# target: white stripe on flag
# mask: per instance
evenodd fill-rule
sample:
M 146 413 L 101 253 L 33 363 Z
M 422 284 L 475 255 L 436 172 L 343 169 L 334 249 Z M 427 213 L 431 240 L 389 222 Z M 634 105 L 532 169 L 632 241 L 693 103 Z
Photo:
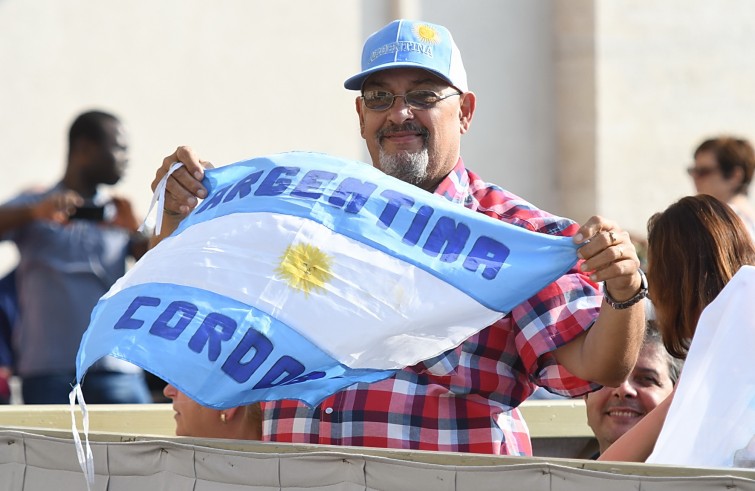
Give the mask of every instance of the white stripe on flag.
M 145 283 L 176 284 L 209 290 L 255 307 L 289 325 L 344 365 L 354 368 L 397 369 L 436 355 L 460 343 L 471 335 L 502 317 L 502 313 L 487 308 L 454 287 L 417 267 L 337 233 L 315 222 L 288 215 L 268 213 L 236 213 L 192 226 L 178 235 L 165 239 L 161 247 L 151 250 L 102 299 L 108 298 L 129 287 Z M 311 246 L 315 252 L 311 262 L 324 262 L 311 274 L 331 274 L 321 289 L 314 287 L 307 293 L 292 287 L 285 274 L 278 270 L 288 246 Z

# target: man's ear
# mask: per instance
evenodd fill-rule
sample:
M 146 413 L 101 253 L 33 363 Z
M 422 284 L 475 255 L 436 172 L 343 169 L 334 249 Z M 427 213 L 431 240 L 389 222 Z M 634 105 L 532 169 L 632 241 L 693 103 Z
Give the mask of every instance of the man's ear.
M 744 171 L 745 170 L 740 167 L 735 167 L 731 175 L 730 179 L 736 180 L 735 181 L 739 184 L 741 184 L 744 180 Z
M 70 164 L 78 166 L 84 165 L 89 162 L 96 149 L 96 144 L 91 140 L 84 138 L 80 138 L 72 143 L 69 153 L 69 158 Z
M 236 414 L 239 408 L 237 407 L 231 407 L 233 408 L 225 409 L 224 411 L 226 415 L 227 421 L 232 421 Z
M 476 106 L 476 95 L 472 92 L 466 92 L 461 95 L 461 101 L 459 114 L 460 120 L 460 131 L 462 135 L 469 130 Z
M 360 133 L 363 138 L 365 138 L 365 124 L 362 104 L 362 100 L 359 95 L 355 100 L 355 107 L 358 114 L 360 127 Z

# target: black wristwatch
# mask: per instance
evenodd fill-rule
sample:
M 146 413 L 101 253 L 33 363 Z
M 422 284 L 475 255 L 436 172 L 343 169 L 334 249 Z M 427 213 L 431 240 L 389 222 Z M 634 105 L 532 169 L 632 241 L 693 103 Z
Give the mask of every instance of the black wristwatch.
M 641 279 L 641 286 L 638 292 L 632 297 L 625 301 L 619 302 L 612 298 L 608 291 L 606 284 L 604 283 L 603 293 L 605 301 L 614 309 L 619 310 L 626 309 L 636 304 L 643 299 L 647 297 L 648 293 L 648 285 L 646 276 L 642 269 L 638 269 Z

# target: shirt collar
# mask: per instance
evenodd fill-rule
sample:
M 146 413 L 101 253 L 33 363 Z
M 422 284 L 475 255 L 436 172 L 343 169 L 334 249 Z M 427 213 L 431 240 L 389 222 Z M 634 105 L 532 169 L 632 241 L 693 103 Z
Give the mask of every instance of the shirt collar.
M 455 203 L 464 204 L 469 193 L 470 183 L 469 176 L 461 157 L 460 156 L 454 168 L 449 173 L 439 184 L 435 190 L 434 194 L 441 196 L 450 201 Z

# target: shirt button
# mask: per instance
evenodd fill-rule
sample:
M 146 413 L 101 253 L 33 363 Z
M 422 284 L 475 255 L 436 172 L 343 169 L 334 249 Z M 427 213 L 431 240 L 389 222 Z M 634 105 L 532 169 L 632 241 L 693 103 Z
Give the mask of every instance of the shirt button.
M 333 413 L 333 408 L 331 407 L 327 407 L 324 412 L 329 415 Z

